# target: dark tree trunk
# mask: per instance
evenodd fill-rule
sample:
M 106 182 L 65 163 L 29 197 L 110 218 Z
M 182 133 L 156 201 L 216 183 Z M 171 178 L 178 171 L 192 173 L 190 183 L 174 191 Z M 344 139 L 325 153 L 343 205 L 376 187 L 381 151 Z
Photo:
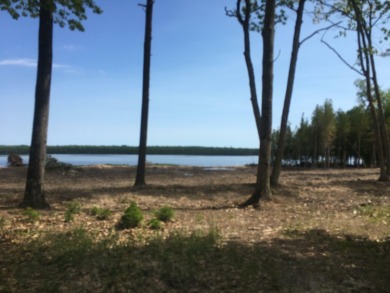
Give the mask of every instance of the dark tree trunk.
M 384 152 L 386 170 L 387 174 L 385 181 L 390 181 L 390 145 L 389 138 L 384 111 L 382 100 L 377 77 L 374 57 L 372 52 L 370 51 L 369 55 L 370 57 L 370 62 L 372 70 L 372 79 L 374 87 L 374 90 L 378 107 L 379 117 L 380 126 L 383 143 L 383 149 L 384 147 L 383 154 Z M 371 34 L 367 36 L 370 48 L 372 48 Z
M 375 69 L 372 57 L 370 52 L 371 52 L 370 40 L 371 36 L 367 33 L 367 29 L 371 29 L 364 26 L 363 17 L 358 5 L 355 0 L 350 0 L 355 13 L 355 20 L 357 25 L 358 53 L 359 62 L 365 77 L 366 87 L 366 92 L 370 110 L 373 121 L 377 145 L 378 161 L 380 172 L 379 181 L 389 181 L 390 179 L 385 161 L 390 160 L 386 155 L 390 152 L 387 150 L 388 146 L 388 139 L 386 134 L 383 116 L 383 110 L 381 106 L 381 100 L 379 90 L 376 94 L 376 103 L 374 102 L 374 98 L 372 95 L 372 70 Z M 376 108 L 375 104 L 379 105 L 379 109 Z M 376 75 L 374 75 L 375 79 Z
M 300 35 L 302 23 L 303 13 L 306 0 L 300 0 L 297 11 L 297 17 L 295 25 L 293 41 L 288 78 L 281 121 L 280 130 L 275 159 L 273 168 L 271 176 L 271 185 L 276 186 L 279 184 L 279 180 L 281 169 L 281 165 L 283 157 L 285 146 L 286 135 L 288 120 L 289 113 L 293 90 L 297 62 L 300 45 Z
M 151 55 L 152 31 L 152 20 L 154 0 L 147 0 L 146 9 L 145 33 L 144 46 L 144 52 L 143 75 L 143 82 L 141 123 L 140 136 L 140 141 L 138 153 L 138 162 L 135 186 L 142 186 L 146 185 L 145 178 L 146 156 L 147 148 L 148 115 L 149 111 L 149 99 L 150 77 Z
M 361 141 L 360 132 L 358 135 L 358 148 L 357 146 L 358 152 L 358 168 L 360 167 L 361 155 Z
M 35 96 L 35 104 L 33 126 L 26 185 L 24 198 L 20 205 L 22 207 L 31 207 L 37 209 L 41 209 L 50 208 L 46 200 L 43 186 L 44 182 L 45 164 L 48 124 L 50 95 L 52 64 L 53 22 L 53 15 L 50 6 L 51 1 L 45 0 L 40 0 L 39 30 L 39 40 L 38 59 L 37 76 Z
M 261 111 L 262 115 L 261 124 L 261 133 L 260 142 L 259 161 L 257 173 L 257 179 L 255 191 L 249 199 L 240 206 L 244 206 L 253 205 L 255 208 L 259 206 L 260 199 L 271 200 L 272 196 L 270 182 L 271 149 L 272 135 L 272 109 L 273 87 L 273 73 L 274 51 L 274 40 L 275 8 L 275 0 L 267 0 L 266 3 L 264 25 L 262 33 L 263 41 L 262 84 L 262 106 Z
M 312 168 L 317 168 L 318 164 L 318 129 L 315 129 L 314 132 L 314 144 L 313 148 L 312 163 Z
M 245 9 L 245 17 L 243 20 L 240 13 L 241 9 L 240 4 L 242 0 L 238 0 L 237 3 L 238 20 L 242 26 L 244 35 L 244 55 L 248 74 L 251 98 L 250 98 L 255 119 L 258 135 L 260 141 L 261 133 L 261 115 L 259 106 L 258 102 L 256 85 L 255 76 L 253 65 L 251 58 L 250 39 L 250 13 L 251 15 L 250 9 Z M 245 4 L 247 8 L 250 7 L 250 0 L 245 0 Z

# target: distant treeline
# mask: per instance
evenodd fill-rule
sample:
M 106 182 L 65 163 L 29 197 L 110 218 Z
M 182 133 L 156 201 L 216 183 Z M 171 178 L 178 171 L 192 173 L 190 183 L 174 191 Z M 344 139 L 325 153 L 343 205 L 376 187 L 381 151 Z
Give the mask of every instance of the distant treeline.
M 244 148 L 209 147 L 191 146 L 150 146 L 146 149 L 148 154 L 168 155 L 212 155 L 217 156 L 221 155 L 232 156 L 258 155 L 258 149 Z M 105 146 L 71 145 L 65 146 L 47 146 L 47 154 L 138 154 L 138 147 L 130 146 Z M 25 154 L 29 154 L 29 146 L 25 145 L 10 146 L 0 145 L 0 154 L 7 155 L 11 153 L 15 153 L 20 155 Z

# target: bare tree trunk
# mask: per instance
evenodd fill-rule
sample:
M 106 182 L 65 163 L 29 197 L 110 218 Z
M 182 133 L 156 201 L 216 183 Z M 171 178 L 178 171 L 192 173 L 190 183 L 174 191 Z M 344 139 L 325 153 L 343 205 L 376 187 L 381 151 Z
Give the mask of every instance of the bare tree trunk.
M 370 36 L 367 32 L 362 20 L 363 17 L 358 5 L 355 0 L 350 0 L 351 3 L 355 12 L 357 28 L 358 46 L 358 55 L 361 67 L 365 77 L 366 87 L 366 92 L 370 110 L 373 120 L 375 133 L 377 144 L 378 161 L 380 169 L 380 174 L 379 181 L 390 181 L 389 175 L 384 161 L 389 159 L 384 156 L 389 152 L 385 151 L 387 138 L 384 138 L 384 128 L 382 116 L 383 116 L 383 111 L 381 105 L 380 95 L 376 97 L 379 107 L 378 111 L 375 106 L 374 99 L 372 95 L 372 88 L 371 84 L 372 76 L 371 72 L 373 64 L 370 57 L 371 53 L 370 42 Z
M 263 73 L 262 80 L 262 106 L 261 111 L 262 115 L 261 124 L 261 132 L 259 158 L 256 187 L 254 192 L 250 198 L 240 206 L 253 205 L 255 208 L 259 206 L 260 199 L 268 200 L 272 200 L 272 195 L 270 183 L 271 148 L 272 136 L 272 109 L 273 87 L 273 73 L 274 51 L 274 38 L 275 10 L 276 0 L 267 0 L 266 3 L 264 25 L 262 33 L 263 39 L 263 56 L 262 69 Z
M 361 154 L 361 141 L 360 132 L 358 135 L 358 168 L 360 168 Z
M 146 185 L 145 178 L 146 156 L 147 148 L 148 115 L 149 111 L 149 99 L 150 77 L 151 52 L 152 32 L 152 20 L 154 0 L 147 0 L 147 4 L 143 6 L 146 7 L 145 37 L 144 44 L 144 52 L 143 75 L 143 86 L 142 109 L 141 118 L 140 141 L 138 153 L 138 162 L 135 186 L 142 186 Z
M 20 205 L 22 207 L 31 207 L 37 209 L 44 209 L 49 208 L 49 204 L 46 202 L 44 190 L 43 186 L 44 182 L 46 150 L 48 126 L 49 110 L 50 95 L 52 68 L 52 58 L 53 52 L 52 48 L 53 38 L 53 17 L 50 5 L 52 1 L 44 0 L 40 0 L 39 31 L 39 41 L 38 56 L 37 77 L 35 95 L 35 104 L 33 125 L 28 170 L 24 198 Z
M 386 122 L 381 95 L 378 82 L 374 57 L 372 52 L 370 51 L 369 56 L 370 54 L 370 60 L 372 71 L 372 80 L 374 85 L 374 89 L 378 106 L 379 117 L 381 129 L 381 132 L 383 143 L 385 161 L 384 163 L 386 167 L 387 177 L 385 181 L 390 181 L 390 145 L 388 132 Z M 371 34 L 368 38 L 370 49 L 372 46 Z
M 250 23 L 251 15 L 252 11 L 250 10 L 251 4 L 251 0 L 245 0 L 245 4 L 244 15 L 241 14 L 242 8 L 242 0 L 237 0 L 236 5 L 236 11 L 234 12 L 226 10 L 226 14 L 231 17 L 233 16 L 236 17 L 241 26 L 243 30 L 244 38 L 244 56 L 248 75 L 250 92 L 250 98 L 255 119 L 259 139 L 260 141 L 261 125 L 261 115 L 259 106 L 258 102 L 256 85 L 255 74 L 253 65 L 251 57 L 250 34 Z
M 313 168 L 317 168 L 318 164 L 318 135 L 318 131 L 316 130 L 313 131 L 315 132 L 314 139 L 313 156 L 312 162 L 312 166 Z
M 299 50 L 300 46 L 300 34 L 301 30 L 304 7 L 306 0 L 300 0 L 299 5 L 297 11 L 297 17 L 295 25 L 293 41 L 288 78 L 281 121 L 279 139 L 278 138 L 277 149 L 274 164 L 271 176 L 271 185 L 276 186 L 279 184 L 279 180 L 281 169 L 281 165 L 283 157 L 285 146 L 285 140 L 287 128 L 288 120 L 289 113 L 293 90 L 295 77 L 296 68 L 298 57 Z
M 260 141 L 261 131 L 261 114 L 259 108 L 257 94 L 254 69 L 251 58 L 250 41 L 249 20 L 250 22 L 250 11 L 248 8 L 246 11 L 245 18 L 242 22 L 242 25 L 244 33 L 244 55 L 247 67 L 250 89 L 251 98 L 250 98 L 254 115 L 257 128 L 258 135 Z M 250 7 L 250 0 L 246 0 L 246 7 Z

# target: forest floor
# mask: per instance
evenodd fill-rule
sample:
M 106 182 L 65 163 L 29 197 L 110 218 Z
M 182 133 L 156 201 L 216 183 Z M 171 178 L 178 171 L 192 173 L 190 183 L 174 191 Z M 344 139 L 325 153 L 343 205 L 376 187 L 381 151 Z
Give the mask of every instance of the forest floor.
M 254 188 L 256 167 L 210 168 L 151 165 L 147 167 L 147 187 L 134 188 L 135 167 L 98 165 L 78 168 L 67 172 L 56 170 L 47 172 L 45 190 L 51 209 L 43 211 L 23 210 L 16 208 L 23 194 L 26 174 L 26 168 L 0 168 L 0 292 L 390 292 L 390 184 L 378 182 L 378 169 L 288 170 L 282 172 L 280 187 L 273 189 L 274 201 L 262 202 L 260 211 L 252 208 L 238 209 L 237 205 L 249 197 Z M 136 202 L 144 214 L 143 224 L 138 228 L 118 231 L 115 227 L 131 202 Z M 174 219 L 157 230 L 150 229 L 148 222 L 154 217 L 154 211 L 164 206 L 172 207 L 175 212 Z M 99 221 L 91 212 L 94 207 L 108 210 L 113 214 Z M 66 219 L 72 206 L 77 208 L 71 218 Z

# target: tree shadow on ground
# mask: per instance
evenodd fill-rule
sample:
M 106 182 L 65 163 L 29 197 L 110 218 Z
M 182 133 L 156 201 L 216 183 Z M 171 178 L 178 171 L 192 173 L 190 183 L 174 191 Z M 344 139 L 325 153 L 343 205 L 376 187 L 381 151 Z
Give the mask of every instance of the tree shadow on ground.
M 287 231 L 281 237 L 249 244 L 235 241 L 225 243 L 218 242 L 215 233 L 203 234 L 197 233 L 190 235 L 173 234 L 167 237 L 155 237 L 147 240 L 148 245 L 138 245 L 134 240 L 135 234 L 123 232 L 122 236 L 129 237 L 117 245 L 108 238 L 95 243 L 87 232 L 78 230 L 51 234 L 44 238 L 35 240 L 29 243 L 8 245 L 4 242 L 0 244 L 4 249 L 0 262 L 4 269 L 0 273 L 0 291 L 11 288 L 15 291 L 23 292 L 27 289 L 32 291 L 91 292 L 103 291 L 114 292 L 122 291 L 131 292 L 387 292 L 390 287 L 390 239 L 380 242 L 351 235 L 332 235 L 323 230 L 314 229 L 306 231 Z

